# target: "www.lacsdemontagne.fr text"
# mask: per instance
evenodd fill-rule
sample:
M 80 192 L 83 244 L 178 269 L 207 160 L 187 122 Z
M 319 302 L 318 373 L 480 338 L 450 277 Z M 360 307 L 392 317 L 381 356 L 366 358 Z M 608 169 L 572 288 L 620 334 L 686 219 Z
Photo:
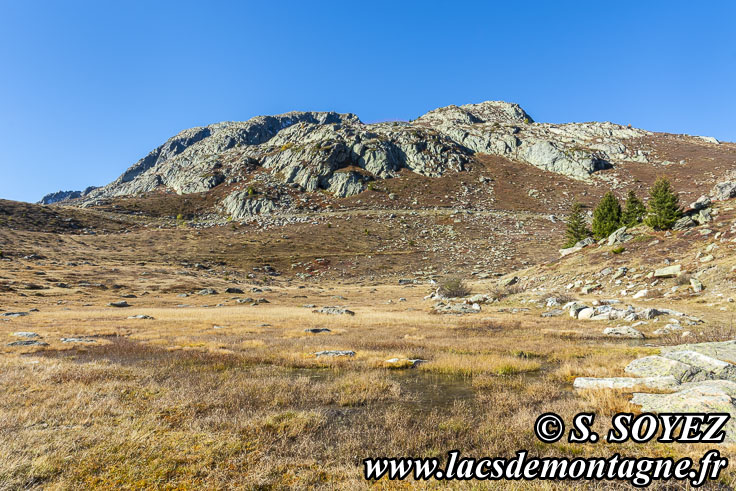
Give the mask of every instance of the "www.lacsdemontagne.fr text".
M 446 465 L 442 466 L 439 458 L 377 458 L 364 460 L 364 474 L 366 479 L 374 480 L 386 477 L 390 480 L 403 480 L 409 478 L 420 480 L 434 479 L 439 480 L 573 480 L 602 481 L 606 480 L 627 481 L 636 486 L 647 486 L 653 481 L 666 480 L 689 481 L 694 488 L 701 485 L 708 479 L 715 479 L 728 464 L 728 460 L 721 457 L 717 450 L 709 450 L 699 461 L 699 469 L 689 457 L 677 460 L 670 458 L 636 458 L 622 457 L 618 454 L 608 457 L 577 458 L 529 457 L 527 451 L 519 451 L 515 458 L 462 458 L 459 451 L 454 450 L 448 453 Z

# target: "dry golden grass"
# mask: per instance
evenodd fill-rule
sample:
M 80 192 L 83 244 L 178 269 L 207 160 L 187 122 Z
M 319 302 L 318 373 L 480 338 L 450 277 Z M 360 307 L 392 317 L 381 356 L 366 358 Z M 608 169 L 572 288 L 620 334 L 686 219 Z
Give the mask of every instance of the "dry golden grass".
M 610 391 L 577 393 L 571 387 L 576 376 L 621 376 L 630 359 L 657 352 L 656 348 L 601 337 L 601 324 L 580 322 L 566 317 L 541 319 L 537 308 L 526 314 L 499 313 L 494 305 L 484 307 L 482 313 L 460 317 L 430 314 L 424 287 L 371 284 L 269 282 L 271 289 L 252 293 L 248 288 L 265 283 L 239 281 L 246 294 L 178 297 L 177 293 L 212 285 L 221 291 L 232 282 L 208 271 L 181 276 L 176 266 L 131 265 L 128 269 L 103 262 L 66 272 L 61 265 L 19 267 L 13 262 L 1 275 L 17 284 L 36 280 L 36 272 L 67 282 L 93 279 L 108 286 L 42 290 L 41 295 L 0 293 L 3 309 L 16 310 L 40 309 L 30 315 L 0 322 L 0 439 L 0 489 L 34 488 L 67 489 L 91 488 L 370 488 L 362 479 L 362 459 L 371 456 L 443 456 L 455 447 L 468 456 L 508 456 L 523 448 L 540 455 L 650 455 L 697 456 L 703 450 L 695 446 L 541 444 L 532 433 L 537 415 L 554 410 L 568 421 L 579 411 L 596 411 L 601 433 L 611 412 L 630 409 L 629 394 Z M 48 347 L 9 347 L 15 331 L 37 331 Z M 314 313 L 304 304 L 349 306 L 356 316 L 333 316 Z M 427 360 L 416 368 L 389 368 L 385 360 L 396 357 Z M 124 310 L 105 306 L 129 291 L 137 295 Z M 316 358 L 315 351 L 354 350 L 355 357 Z M 380 488 L 439 487 L 443 484 L 381 482 Z M 266 297 L 270 303 L 254 305 L 236 303 L 235 297 Z M 61 343 L 62 336 L 94 338 L 95 343 Z M 514 292 L 499 307 L 518 306 L 522 292 Z M 473 291 L 488 291 L 488 282 L 473 282 Z M 307 328 L 329 328 L 330 333 L 305 333 Z M 148 314 L 153 320 L 127 319 L 136 314 Z M 731 485 L 734 476 L 729 471 L 722 481 Z M 509 488 L 540 488 L 536 483 Z
M 135 307 L 124 309 L 48 306 L 33 315 L 4 323 L 3 332 L 30 330 L 39 333 L 50 346 L 17 348 L 3 345 L 0 372 L 2 386 L 0 428 L 4 443 L 0 450 L 0 487 L 102 488 L 363 487 L 361 459 L 372 455 L 442 457 L 456 447 L 468 455 L 512 455 L 518 448 L 545 455 L 609 455 L 618 451 L 633 455 L 697 455 L 698 447 L 541 444 L 532 433 L 533 422 L 541 412 L 556 411 L 568 420 L 578 411 L 593 410 L 603 419 L 616 411 L 632 409 L 626 395 L 611 391 L 576 393 L 570 389 L 573 377 L 619 375 L 628 360 L 657 350 L 586 336 L 567 338 L 547 334 L 571 327 L 575 321 L 490 313 L 461 317 L 431 315 L 422 306 L 420 290 L 399 307 L 384 300 L 409 295 L 397 287 L 376 287 L 372 297 L 360 295 L 361 287 L 340 288 L 356 316 L 322 316 L 300 306 L 320 294 L 312 290 L 269 291 L 270 303 L 256 306 L 194 307 L 156 307 L 177 300 L 134 298 Z M 421 358 L 428 361 L 415 369 L 388 370 L 383 361 L 393 357 Z M 327 349 L 354 349 L 355 357 L 317 359 L 312 353 Z M 58 339 L 68 335 L 95 336 L 96 343 L 69 346 Z M 303 332 L 309 327 L 328 327 L 332 332 L 316 335 Z M 135 312 L 151 315 L 155 320 L 126 319 Z M 190 296 L 186 301 L 198 305 L 213 300 Z M 408 483 L 385 483 L 384 487 L 405 487 Z M 298 291 L 309 299 L 294 299 Z

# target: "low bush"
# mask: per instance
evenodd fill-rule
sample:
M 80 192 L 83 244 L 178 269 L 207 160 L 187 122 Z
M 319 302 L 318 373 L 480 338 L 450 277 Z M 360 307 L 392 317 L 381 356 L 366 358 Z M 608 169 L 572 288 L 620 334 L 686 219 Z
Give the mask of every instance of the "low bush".
M 463 297 L 467 296 L 471 293 L 471 289 L 469 288 L 464 280 L 458 277 L 451 277 L 442 281 L 438 291 L 442 296 L 454 298 L 457 297 Z

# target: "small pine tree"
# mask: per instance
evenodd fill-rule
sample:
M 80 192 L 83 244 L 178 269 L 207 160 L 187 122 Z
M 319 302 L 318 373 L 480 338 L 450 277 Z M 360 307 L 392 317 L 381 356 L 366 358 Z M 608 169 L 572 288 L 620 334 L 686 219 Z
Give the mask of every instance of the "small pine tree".
M 577 202 L 575 202 L 572 207 L 571 212 L 567 219 L 567 225 L 565 237 L 566 241 L 564 245 L 565 248 L 572 247 L 578 242 L 590 236 L 591 234 L 587 227 L 583 213 L 583 208 L 581 204 Z
M 621 227 L 621 207 L 618 200 L 611 191 L 607 192 L 594 210 L 592 228 L 594 236 L 598 239 L 607 237 L 616 230 Z
M 644 204 L 637 196 L 632 189 L 628 193 L 624 209 L 622 215 L 622 225 L 629 227 L 633 227 L 639 224 L 646 214 L 646 208 Z
M 656 230 L 663 230 L 670 229 L 677 220 L 682 217 L 683 213 L 679 203 L 679 197 L 671 188 L 669 181 L 665 178 L 660 178 L 654 184 L 650 190 L 650 197 L 648 205 L 648 214 L 646 218 L 646 224 Z

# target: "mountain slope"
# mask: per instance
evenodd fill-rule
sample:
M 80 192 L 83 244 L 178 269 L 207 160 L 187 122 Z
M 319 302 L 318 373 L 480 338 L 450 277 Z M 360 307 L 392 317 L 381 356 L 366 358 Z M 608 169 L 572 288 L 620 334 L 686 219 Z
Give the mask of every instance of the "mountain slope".
M 432 178 L 466 170 L 483 154 L 499 156 L 522 165 L 530 165 L 547 172 L 590 183 L 620 184 L 620 173 L 639 163 L 652 168 L 672 163 L 659 156 L 657 144 L 663 136 L 642 130 L 611 123 L 574 123 L 562 124 L 536 123 L 519 105 L 498 101 L 438 108 L 411 122 L 363 124 L 356 115 L 330 112 L 293 112 L 275 116 L 259 116 L 244 122 L 226 122 L 182 131 L 125 171 L 120 177 L 108 185 L 80 193 L 45 197 L 45 202 L 63 201 L 71 197 L 84 206 L 99 205 L 112 198 L 164 191 L 180 194 L 204 193 L 217 189 L 216 212 L 240 220 L 260 214 L 293 209 L 295 193 L 310 193 L 323 190 L 339 198 L 361 194 L 373 180 L 393 178 L 405 170 Z M 718 141 L 683 136 L 692 145 L 717 148 Z

